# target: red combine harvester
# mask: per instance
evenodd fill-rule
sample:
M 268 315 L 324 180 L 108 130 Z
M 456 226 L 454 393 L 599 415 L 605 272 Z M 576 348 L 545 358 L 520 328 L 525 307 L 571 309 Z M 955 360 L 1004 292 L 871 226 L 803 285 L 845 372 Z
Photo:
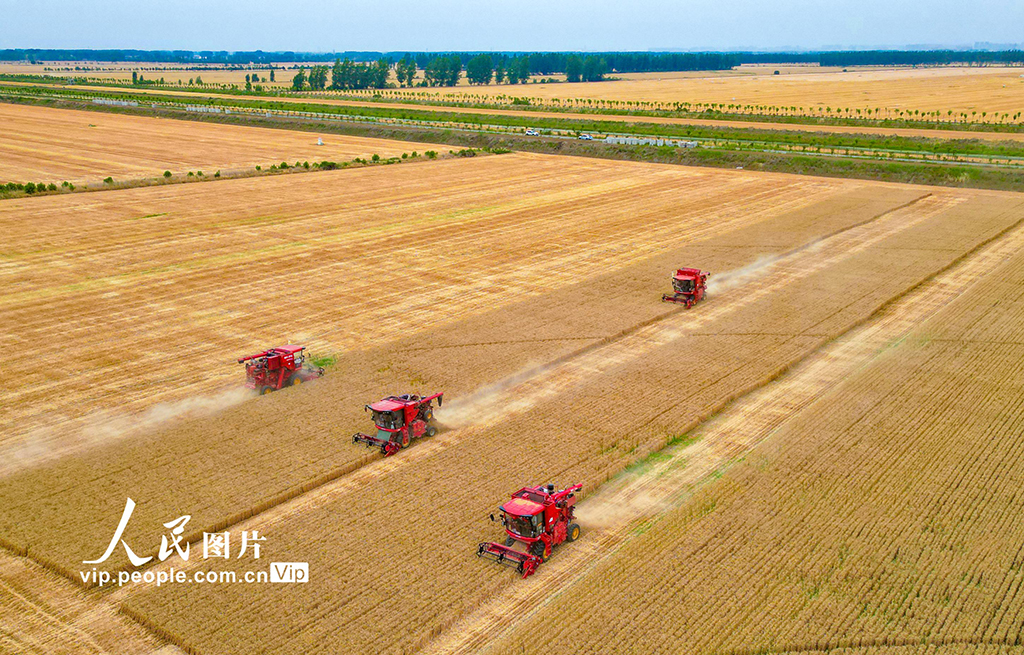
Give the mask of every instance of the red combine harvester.
M 707 279 L 711 274 L 694 268 L 679 268 L 672 277 L 673 294 L 663 294 L 662 300 L 682 304 L 688 309 L 705 297 L 706 293 Z
M 553 546 L 578 539 L 582 530 L 574 520 L 575 495 L 583 486 L 578 484 L 556 492 L 553 484 L 525 487 L 514 493 L 510 501 L 500 506 L 501 520 L 507 535 L 504 545 L 492 542 L 479 543 L 477 555 L 516 569 L 525 578 L 532 574 L 551 554 Z M 526 548 L 526 553 L 511 547 L 517 542 L 522 542 Z M 490 518 L 495 521 L 493 513 Z
M 432 401 L 436 398 L 440 407 L 443 401 L 443 393 L 439 393 L 424 397 L 413 394 L 405 394 L 398 396 L 390 396 L 372 404 L 366 405 L 366 409 L 370 410 L 377 432 L 376 437 L 358 432 L 353 437 L 353 443 L 363 442 L 369 447 L 379 447 L 383 456 L 389 456 L 408 445 L 411 439 L 424 435 L 435 436 L 437 427 L 431 424 L 433 417 Z
M 267 350 L 257 354 L 238 359 L 238 363 L 246 363 L 246 387 L 257 390 L 262 394 L 288 386 L 293 386 L 322 376 L 325 369 L 305 365 L 303 353 L 305 346 L 286 345 Z

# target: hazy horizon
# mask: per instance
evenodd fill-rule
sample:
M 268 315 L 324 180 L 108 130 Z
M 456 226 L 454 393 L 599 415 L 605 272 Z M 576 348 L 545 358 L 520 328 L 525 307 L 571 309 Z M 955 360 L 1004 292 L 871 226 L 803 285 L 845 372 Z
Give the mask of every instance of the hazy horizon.
M 0 33 L 0 48 L 47 48 L 330 52 L 353 51 L 786 51 L 845 49 L 972 48 L 981 44 L 1013 46 L 1024 41 L 1018 26 L 1024 23 L 1024 4 L 1010 0 L 992 0 L 970 4 L 949 0 L 838 0 L 826 3 L 809 0 L 783 0 L 771 4 L 744 0 L 666 2 L 662 0 L 636 0 L 628 5 L 608 0 L 573 1 L 554 4 L 530 0 L 466 6 L 456 0 L 426 2 L 395 0 L 385 7 L 366 0 L 299 0 L 290 4 L 231 0 L 214 3 L 183 0 L 173 5 L 152 0 L 80 0 L 73 3 L 43 0 L 30 6 L 11 0 L 0 0 L 6 26 Z

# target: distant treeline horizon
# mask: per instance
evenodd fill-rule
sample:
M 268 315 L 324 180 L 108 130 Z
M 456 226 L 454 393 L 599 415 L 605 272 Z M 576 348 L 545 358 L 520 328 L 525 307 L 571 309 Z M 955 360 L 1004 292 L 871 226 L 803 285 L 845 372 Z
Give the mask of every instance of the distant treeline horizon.
M 977 50 L 862 50 L 806 52 L 646 52 L 624 51 L 592 52 L 458 51 L 442 52 L 390 51 L 299 52 L 289 51 L 215 51 L 100 49 L 2 49 L 0 53 L 0 61 L 116 62 L 249 65 L 271 66 L 276 63 L 320 63 L 346 59 L 356 62 L 373 62 L 384 60 L 391 65 L 403 59 L 413 59 L 419 69 L 426 69 L 434 59 L 458 57 L 464 66 L 476 55 L 488 54 L 497 62 L 524 58 L 529 61 L 530 74 L 565 73 L 567 61 L 573 56 L 597 56 L 604 60 L 609 71 L 618 73 L 705 70 L 723 70 L 742 64 L 802 63 L 826 66 L 889 65 L 1004 64 L 1024 64 L 1024 50 L 989 51 Z

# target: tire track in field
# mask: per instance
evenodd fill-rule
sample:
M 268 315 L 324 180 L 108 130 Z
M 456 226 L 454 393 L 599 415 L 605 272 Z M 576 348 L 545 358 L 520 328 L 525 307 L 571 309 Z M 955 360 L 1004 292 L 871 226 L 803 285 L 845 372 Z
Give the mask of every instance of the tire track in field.
M 424 647 L 426 654 L 477 653 L 533 615 L 572 584 L 586 576 L 627 541 L 633 532 L 686 500 L 695 488 L 775 432 L 779 427 L 841 383 L 844 378 L 866 364 L 996 268 L 1024 248 L 1024 221 L 1019 222 L 947 266 L 944 270 L 878 311 L 872 318 L 816 352 L 776 380 L 742 398 L 693 432 L 694 442 L 665 448 L 659 459 L 635 473 L 614 478 L 580 504 L 581 513 L 603 518 L 579 520 L 589 534 L 558 553 L 530 579 L 517 583 Z M 505 627 L 497 634 L 494 625 Z
M 451 428 L 392 457 L 378 459 L 283 501 L 239 523 L 222 527 L 267 530 L 299 513 L 314 511 L 339 495 L 365 487 L 377 479 L 483 434 L 489 426 L 514 414 L 528 410 L 544 400 L 591 378 L 636 361 L 652 350 L 667 344 L 684 335 L 700 331 L 713 322 L 775 292 L 780 285 L 801 280 L 867 249 L 905 230 L 922 223 L 964 201 L 956 196 L 928 194 L 862 223 L 734 272 L 722 274 L 716 293 L 722 294 L 692 310 L 675 309 L 620 334 L 544 365 L 529 369 L 450 404 L 437 413 L 439 420 Z M 195 563 L 174 560 L 175 569 L 186 571 L 196 567 Z M 131 594 L 132 584 L 111 593 L 118 600 Z M 156 570 L 170 568 L 169 561 L 155 566 Z

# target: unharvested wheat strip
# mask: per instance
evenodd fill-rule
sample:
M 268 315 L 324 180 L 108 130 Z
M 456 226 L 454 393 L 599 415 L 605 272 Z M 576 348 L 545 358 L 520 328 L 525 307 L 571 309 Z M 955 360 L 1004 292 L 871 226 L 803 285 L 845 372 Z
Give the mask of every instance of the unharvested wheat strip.
M 501 635 L 493 632 L 494 625 L 508 626 L 501 634 L 507 633 L 520 621 L 536 613 L 555 594 L 582 577 L 624 540 L 637 522 L 679 502 L 681 494 L 729 459 L 730 455 L 750 449 L 795 414 L 863 365 L 963 292 L 970 286 L 1024 248 L 1024 227 L 1019 227 L 901 299 L 871 322 L 823 349 L 784 377 L 748 397 L 697 431 L 701 441 L 685 448 L 673 450 L 671 460 L 656 463 L 639 478 L 612 484 L 584 502 L 587 513 L 597 516 L 612 516 L 611 524 L 590 529 L 587 538 L 545 566 L 541 573 L 519 584 L 487 604 L 427 647 L 429 653 L 474 653 Z M 509 615 L 517 617 L 510 625 Z

